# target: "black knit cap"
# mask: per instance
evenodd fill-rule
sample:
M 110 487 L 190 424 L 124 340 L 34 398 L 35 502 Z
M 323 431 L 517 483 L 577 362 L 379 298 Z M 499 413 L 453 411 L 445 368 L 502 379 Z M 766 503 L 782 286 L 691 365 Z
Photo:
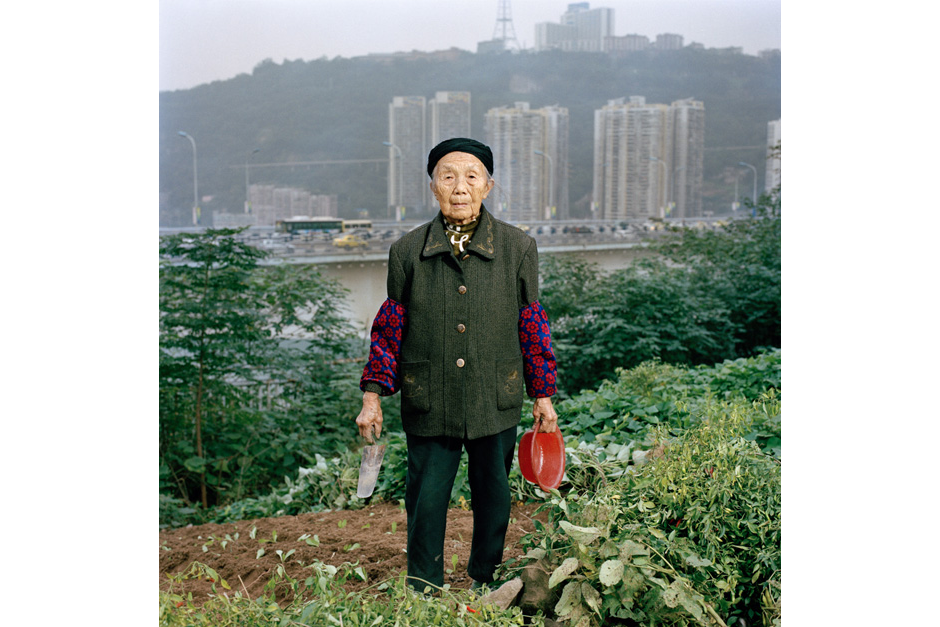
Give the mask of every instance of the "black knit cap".
M 432 175 L 434 168 L 441 158 L 452 152 L 462 152 L 470 154 L 478 158 L 486 168 L 489 174 L 493 175 L 493 157 L 491 149 L 481 142 L 467 138 L 453 138 L 442 141 L 430 151 L 428 159 L 427 170 L 430 177 Z

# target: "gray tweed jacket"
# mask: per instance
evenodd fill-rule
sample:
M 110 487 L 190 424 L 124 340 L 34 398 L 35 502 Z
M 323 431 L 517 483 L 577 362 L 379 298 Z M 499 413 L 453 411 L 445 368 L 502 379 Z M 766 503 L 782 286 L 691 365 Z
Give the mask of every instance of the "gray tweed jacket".
M 518 334 L 519 310 L 538 300 L 538 254 L 535 240 L 517 228 L 495 219 L 483 206 L 480 221 L 467 250 L 457 259 L 444 231 L 441 215 L 402 237 L 390 247 L 387 283 L 388 296 L 406 307 L 408 322 L 401 349 L 401 411 L 404 430 L 411 435 L 477 438 L 492 435 L 519 424 L 524 394 L 523 361 Z

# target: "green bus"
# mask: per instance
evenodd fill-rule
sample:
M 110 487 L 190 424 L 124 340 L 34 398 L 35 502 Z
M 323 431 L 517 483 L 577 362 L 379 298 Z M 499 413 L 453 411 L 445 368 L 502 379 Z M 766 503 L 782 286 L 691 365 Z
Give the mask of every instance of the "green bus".
M 279 232 L 292 234 L 308 232 L 325 231 L 334 231 L 338 232 L 343 230 L 343 222 L 341 219 L 328 217 L 293 217 L 282 220 L 278 220 L 275 225 L 276 231 Z
M 276 221 L 275 227 L 277 232 L 293 234 L 309 232 L 344 232 L 352 230 L 369 230 L 373 227 L 371 221 L 362 219 L 346 220 L 329 217 L 315 217 L 299 216 Z

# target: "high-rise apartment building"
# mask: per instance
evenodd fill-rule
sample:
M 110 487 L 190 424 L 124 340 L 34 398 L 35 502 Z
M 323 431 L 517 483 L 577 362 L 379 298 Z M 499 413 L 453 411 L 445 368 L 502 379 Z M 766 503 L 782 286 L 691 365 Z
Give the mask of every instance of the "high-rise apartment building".
M 420 215 L 427 211 L 435 212 L 434 198 L 429 192 L 426 160 L 429 150 L 439 142 L 452 137 L 469 137 L 471 130 L 471 92 L 439 91 L 429 101 L 422 96 L 399 96 L 394 98 L 389 107 L 389 158 L 388 197 L 389 217 L 396 216 L 395 207 L 404 207 L 405 215 Z
M 404 207 L 406 211 L 421 212 L 425 209 L 429 192 L 426 169 L 427 142 L 426 137 L 426 99 L 422 96 L 395 96 L 389 106 L 389 158 L 388 195 L 389 217 L 395 216 L 393 208 Z
M 668 205 L 672 217 L 682 218 L 702 215 L 702 189 L 704 174 L 704 145 L 705 111 L 703 102 L 689 98 L 673 102 L 669 105 L 668 151 L 665 157 L 669 169 L 668 186 Z
M 614 27 L 614 10 L 610 8 L 591 9 L 588 1 L 569 4 L 566 11 L 561 17 L 558 23 L 536 23 L 535 40 L 535 50 L 557 49 L 575 52 L 604 52 L 606 38 L 613 35 Z
M 535 50 L 540 51 L 556 49 L 562 49 L 563 43 L 574 39 L 576 35 L 576 29 L 572 27 L 552 22 L 544 22 L 535 24 Z
M 455 137 L 470 137 L 471 131 L 471 121 L 470 114 L 471 96 L 470 92 L 440 91 L 429 101 L 430 115 L 430 126 L 428 151 L 443 140 Z
M 608 101 L 607 105 L 595 112 L 594 177 L 594 216 L 601 219 L 616 219 L 658 217 L 665 214 L 665 173 L 661 159 L 665 152 L 666 144 L 667 111 L 665 105 L 648 105 L 643 96 L 633 96 L 627 101 L 623 98 Z
M 768 122 L 767 129 L 767 154 L 765 176 L 765 192 L 770 192 L 775 188 L 781 185 L 781 165 L 779 148 L 781 140 L 781 120 L 777 120 Z
M 704 107 L 701 102 L 690 100 L 675 101 L 672 105 L 648 104 L 642 95 L 608 101 L 607 105 L 595 112 L 594 178 L 592 212 L 599 219 L 620 219 L 662 217 L 684 217 L 701 214 L 701 193 L 704 147 Z
M 513 105 L 491 109 L 485 116 L 485 141 L 493 149 L 496 186 L 486 201 L 487 205 L 499 218 L 514 221 L 549 219 L 553 217 L 564 218 L 568 216 L 568 133 L 569 117 L 567 108 L 553 106 L 535 110 L 531 109 L 528 102 L 518 102 Z

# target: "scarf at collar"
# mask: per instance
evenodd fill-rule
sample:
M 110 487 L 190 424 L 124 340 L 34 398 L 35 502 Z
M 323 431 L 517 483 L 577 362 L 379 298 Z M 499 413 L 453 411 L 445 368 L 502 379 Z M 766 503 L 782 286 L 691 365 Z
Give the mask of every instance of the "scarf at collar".
M 467 224 L 461 225 L 454 225 L 448 222 L 446 218 L 442 218 L 446 235 L 453 248 L 454 253 L 457 257 L 462 253 L 468 245 L 480 221 L 479 216 Z

